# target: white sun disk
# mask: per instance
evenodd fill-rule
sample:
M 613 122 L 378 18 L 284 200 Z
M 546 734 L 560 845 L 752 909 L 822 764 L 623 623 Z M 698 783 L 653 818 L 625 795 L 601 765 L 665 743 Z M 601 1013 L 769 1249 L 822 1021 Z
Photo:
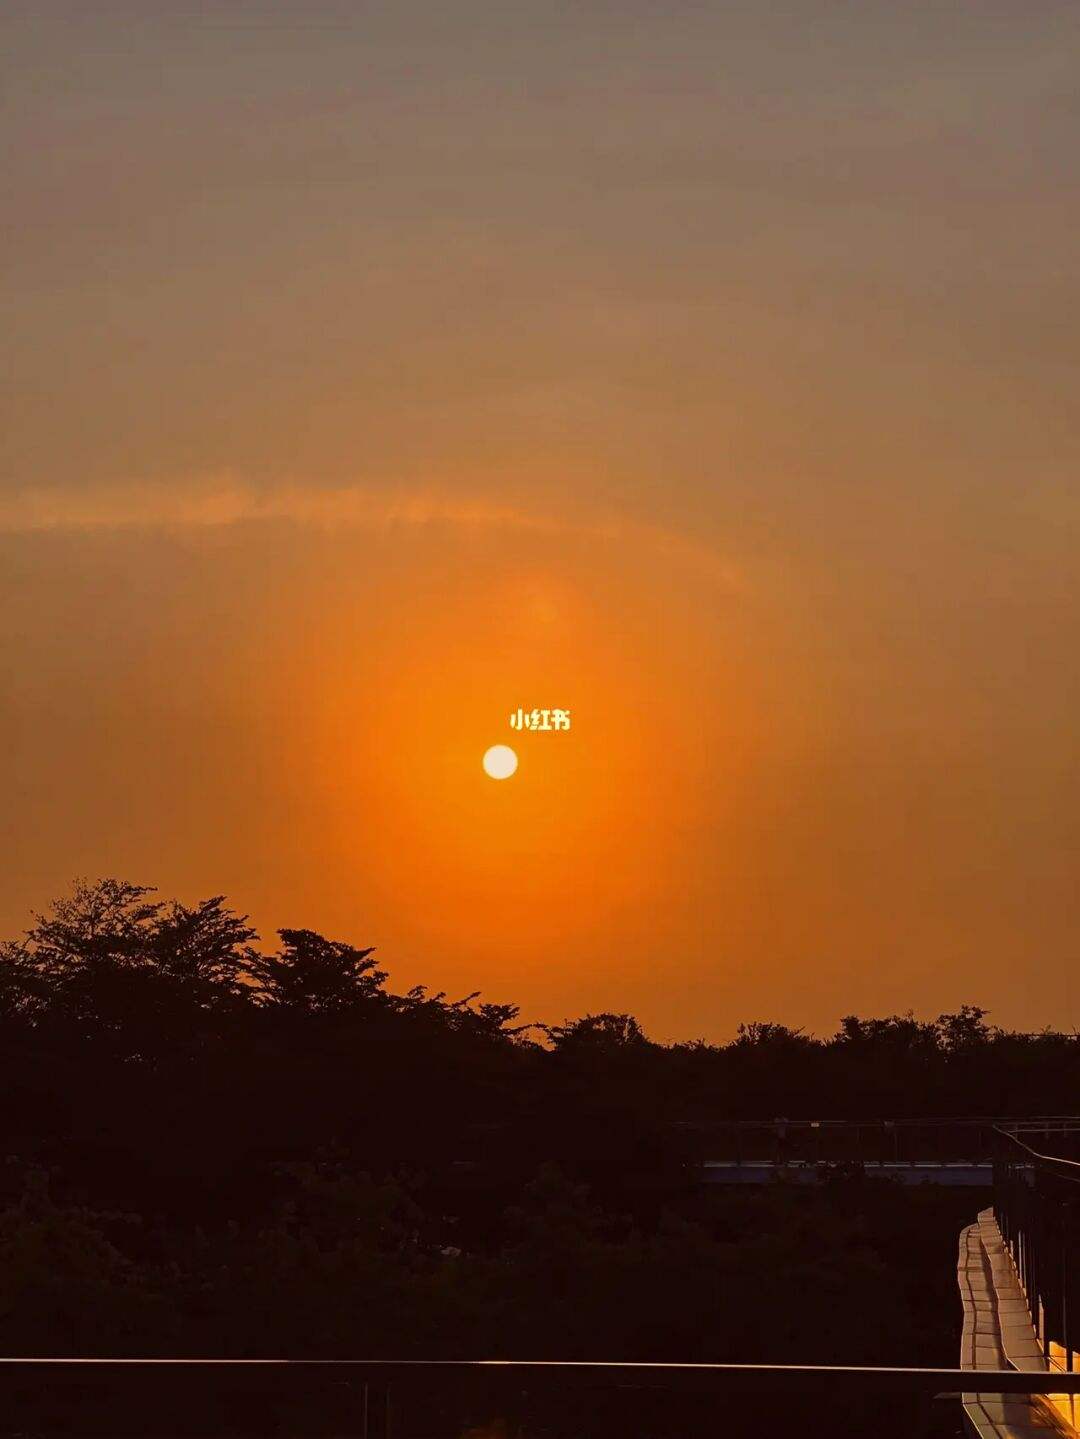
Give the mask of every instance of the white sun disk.
M 518 766 L 518 758 L 514 750 L 508 746 L 503 744 L 491 746 L 484 754 L 482 763 L 485 773 L 491 778 L 500 780 L 508 778 L 513 775 Z

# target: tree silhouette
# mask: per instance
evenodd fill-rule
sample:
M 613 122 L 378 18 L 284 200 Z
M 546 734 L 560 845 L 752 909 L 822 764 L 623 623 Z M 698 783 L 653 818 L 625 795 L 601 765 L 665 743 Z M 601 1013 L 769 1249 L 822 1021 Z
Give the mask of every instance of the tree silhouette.
M 281 929 L 282 948 L 274 955 L 253 957 L 248 964 L 259 988 L 258 1000 L 269 1006 L 315 1014 L 332 1014 L 388 1001 L 382 989 L 387 976 L 370 957 L 374 949 L 359 949 L 347 944 L 328 940 L 308 929 Z

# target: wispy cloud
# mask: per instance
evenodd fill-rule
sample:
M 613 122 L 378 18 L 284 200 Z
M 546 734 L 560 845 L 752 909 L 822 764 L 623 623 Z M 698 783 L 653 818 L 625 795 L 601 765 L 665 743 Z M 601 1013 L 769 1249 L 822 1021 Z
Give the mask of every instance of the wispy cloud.
M 0 535 L 151 529 L 178 530 L 208 529 L 276 521 L 323 529 L 444 527 L 586 537 L 614 544 L 648 548 L 658 556 L 689 563 L 730 587 L 742 583 L 742 569 L 705 542 L 670 528 L 613 514 L 561 515 L 477 496 L 451 495 L 436 489 L 403 490 L 364 485 L 329 486 L 286 484 L 260 487 L 227 474 L 170 485 L 129 484 L 86 488 L 29 488 L 0 496 Z
M 0 531 L 11 533 L 68 530 L 214 528 L 263 521 L 284 520 L 312 526 L 374 526 L 443 524 L 538 529 L 552 528 L 549 522 L 516 509 L 479 500 L 465 501 L 431 493 L 402 493 L 365 486 L 330 487 L 290 485 L 260 487 L 226 475 L 168 485 L 127 484 L 80 489 L 71 487 L 26 489 L 0 498 Z

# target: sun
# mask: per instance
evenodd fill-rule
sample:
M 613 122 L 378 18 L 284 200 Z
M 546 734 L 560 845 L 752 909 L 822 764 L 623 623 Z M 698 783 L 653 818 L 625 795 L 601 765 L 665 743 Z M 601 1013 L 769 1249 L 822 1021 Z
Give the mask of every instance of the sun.
M 505 744 L 498 744 L 489 748 L 485 753 L 482 761 L 483 769 L 489 777 L 500 780 L 508 778 L 514 774 L 518 766 L 518 758 L 514 750 Z

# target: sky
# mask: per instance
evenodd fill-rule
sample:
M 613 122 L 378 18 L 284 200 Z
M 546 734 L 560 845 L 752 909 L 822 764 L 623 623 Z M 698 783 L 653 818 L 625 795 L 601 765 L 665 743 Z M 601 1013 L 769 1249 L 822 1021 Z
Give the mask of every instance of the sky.
M 769 1019 L 827 1034 L 844 1014 L 937 1013 L 978 1002 L 1006 1027 L 1080 1027 L 1080 622 L 1080 245 L 1079 9 L 1073 0 L 573 0 L 216 0 L 212 3 L 9 1 L 3 23 L 3 387 L 0 452 L 0 934 L 15 935 L 76 877 L 119 876 L 189 901 L 224 892 L 264 933 L 299 925 L 376 949 L 393 982 L 518 1002 L 527 1020 L 631 1010 L 656 1039 L 728 1039 L 740 1022 Z M 569 732 L 514 733 L 517 706 L 569 708 Z M 519 771 L 497 783 L 479 763 L 492 743 L 513 744 Z

